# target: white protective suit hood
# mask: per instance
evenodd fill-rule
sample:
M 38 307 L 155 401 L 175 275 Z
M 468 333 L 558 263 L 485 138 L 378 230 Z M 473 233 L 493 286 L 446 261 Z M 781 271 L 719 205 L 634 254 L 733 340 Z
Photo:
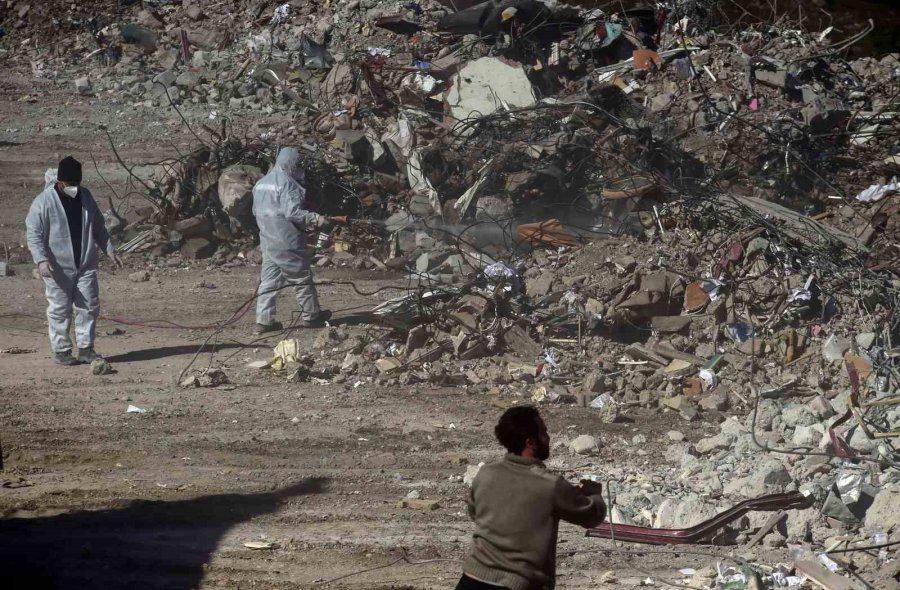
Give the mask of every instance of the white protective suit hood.
M 50 188 L 56 184 L 58 171 L 54 168 L 50 168 L 45 171 L 44 179 L 45 181 L 45 190 Z
M 292 147 L 285 147 L 280 150 L 276 159 L 275 167 L 280 169 L 291 178 L 302 186 L 305 184 L 305 171 L 300 160 L 300 156 L 298 150 Z

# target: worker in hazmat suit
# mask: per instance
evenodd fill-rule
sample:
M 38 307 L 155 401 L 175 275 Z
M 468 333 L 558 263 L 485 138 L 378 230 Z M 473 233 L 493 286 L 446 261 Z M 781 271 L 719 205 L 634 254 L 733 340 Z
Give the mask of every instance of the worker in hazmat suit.
M 61 161 L 56 171 L 48 170 L 45 176 L 45 190 L 34 199 L 26 219 L 28 247 L 45 285 L 45 292 L 48 302 L 47 314 L 50 341 L 56 363 L 69 366 L 102 358 L 94 349 L 96 322 L 99 312 L 99 289 L 97 271 L 101 251 L 110 257 L 119 267 L 123 266 L 107 231 L 102 214 L 90 192 L 81 186 L 82 168 L 78 161 L 70 156 Z M 78 355 L 77 360 L 72 353 L 72 344 L 69 336 L 73 307 L 75 311 L 75 332 Z
M 303 209 L 305 175 L 296 148 L 286 147 L 279 151 L 275 164 L 271 171 L 256 183 L 253 190 L 253 212 L 259 229 L 262 258 L 262 268 L 256 312 L 256 334 L 282 330 L 282 323 L 275 321 L 277 296 L 283 287 L 290 285 L 294 286 L 303 327 L 321 327 L 330 316 L 330 312 L 321 310 L 310 266 L 310 254 L 307 248 L 306 232 L 312 229 L 325 227 L 333 221 L 328 217 Z

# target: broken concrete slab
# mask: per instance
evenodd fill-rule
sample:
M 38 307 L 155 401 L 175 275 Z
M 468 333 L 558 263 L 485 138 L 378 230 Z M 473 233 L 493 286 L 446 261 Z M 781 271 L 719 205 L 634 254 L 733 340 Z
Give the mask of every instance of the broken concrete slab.
M 212 225 L 206 217 L 200 216 L 196 216 L 178 221 L 170 228 L 177 232 L 185 239 L 203 236 L 208 236 L 212 230 Z
M 669 333 L 677 333 L 685 330 L 691 325 L 693 317 L 689 316 L 655 316 L 650 319 L 651 328 L 660 332 Z
M 231 217 L 239 218 L 251 213 L 252 201 L 252 190 L 256 182 L 262 178 L 263 174 L 258 167 L 250 165 L 236 165 L 225 168 L 218 180 L 218 195 L 224 211 Z
M 530 337 L 525 329 L 518 325 L 514 325 L 505 332 L 503 337 L 504 341 L 510 349 L 523 358 L 534 358 L 540 355 L 542 350 L 540 344 Z
M 489 115 L 500 109 L 532 106 L 535 101 L 530 81 L 520 65 L 492 57 L 484 57 L 465 64 L 453 79 L 453 85 L 446 94 L 445 101 L 449 108 L 450 118 L 447 123 L 452 126 L 457 126 L 461 133 L 470 133 L 474 128 L 469 126 L 463 127 L 459 123 L 470 119 Z
M 787 70 L 783 69 L 770 69 L 756 68 L 754 71 L 754 75 L 755 79 L 765 85 L 777 88 L 785 88 L 787 85 Z
M 181 253 L 184 258 L 195 260 L 205 259 L 210 257 L 215 253 L 216 247 L 211 241 L 205 238 L 196 237 L 186 240 L 181 248 Z
M 808 216 L 798 213 L 778 204 L 754 197 L 730 195 L 721 199 L 724 204 L 735 199 L 762 215 L 773 217 L 783 224 L 780 229 L 793 238 L 801 241 L 812 232 L 840 243 L 854 250 L 868 253 L 868 250 L 860 240 L 854 236 L 832 226 L 827 225 Z
M 548 294 L 552 289 L 554 282 L 554 277 L 552 273 L 544 273 L 532 279 L 529 279 L 526 284 L 526 294 L 531 297 L 539 297 Z

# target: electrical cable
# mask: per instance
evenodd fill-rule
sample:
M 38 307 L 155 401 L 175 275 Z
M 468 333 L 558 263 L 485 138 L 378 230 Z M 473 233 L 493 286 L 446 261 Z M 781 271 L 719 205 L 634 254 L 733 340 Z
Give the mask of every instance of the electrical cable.
M 887 542 L 886 543 L 850 548 L 839 550 L 835 550 L 825 551 L 826 554 L 848 553 L 862 551 L 866 551 L 876 549 L 880 549 L 900 545 L 900 540 L 897 541 Z
M 372 567 L 352 572 L 328 579 L 314 582 L 317 585 L 327 585 L 351 577 L 371 572 L 388 568 L 402 562 L 409 565 L 415 566 L 443 562 L 460 563 L 461 560 L 455 559 L 438 558 L 415 561 L 411 560 L 407 554 L 405 549 L 401 548 L 403 553 L 402 556 L 386 564 Z

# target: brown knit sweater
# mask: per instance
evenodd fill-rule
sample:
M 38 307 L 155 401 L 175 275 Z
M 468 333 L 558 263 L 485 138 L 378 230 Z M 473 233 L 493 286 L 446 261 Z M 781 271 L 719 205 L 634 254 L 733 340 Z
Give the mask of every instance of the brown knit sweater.
M 476 524 L 471 553 L 464 565 L 464 573 L 472 578 L 514 590 L 541 590 L 554 588 L 558 523 L 560 519 L 585 527 L 593 527 L 604 520 L 606 509 L 601 496 L 586 496 L 563 478 L 548 471 L 541 461 L 508 453 L 502 461 L 483 466 L 474 480 L 468 499 L 469 514 Z

